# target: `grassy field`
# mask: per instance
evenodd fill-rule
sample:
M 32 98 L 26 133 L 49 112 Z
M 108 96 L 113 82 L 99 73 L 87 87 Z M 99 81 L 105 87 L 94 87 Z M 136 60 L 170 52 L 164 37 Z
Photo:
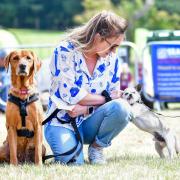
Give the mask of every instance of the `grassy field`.
M 57 31 L 46 31 L 40 30 L 22 29 L 7 29 L 13 34 L 14 34 L 19 43 L 19 44 L 24 45 L 35 45 L 38 47 L 31 49 L 35 52 L 36 52 L 39 58 L 43 59 L 48 57 L 51 56 L 54 48 L 59 42 L 62 37 L 63 32 Z M 46 47 L 47 44 L 51 44 L 53 45 L 52 48 Z M 43 45 L 44 45 L 44 48 L 41 48 L 39 47 Z M 30 49 L 32 48 L 27 48 Z
M 36 43 L 38 44 L 51 43 L 55 44 L 58 43 L 63 32 L 57 31 L 34 30 L 28 29 L 7 29 L 15 35 L 18 40 L 20 44 L 32 44 Z
M 176 157 L 176 158 L 172 160 L 166 159 L 160 159 L 156 153 L 153 145 L 152 136 L 144 132 L 137 129 L 134 125 L 130 123 L 124 131 L 116 137 L 112 143 L 112 146 L 106 149 L 105 150 L 105 155 L 107 159 L 108 163 L 107 165 L 90 165 L 87 160 L 87 145 L 84 149 L 85 157 L 86 162 L 84 166 L 77 167 L 75 166 L 70 166 L 70 167 L 57 164 L 46 164 L 41 167 L 37 167 L 32 165 L 26 165 L 15 167 L 7 165 L 0 165 L 0 179 L 52 179 L 50 178 L 59 179 L 65 179 L 63 180 L 72 179 L 96 179 L 101 180 L 108 179 L 136 179 L 157 179 L 176 180 L 180 179 L 180 173 L 179 169 L 180 165 L 180 157 Z M 177 135 L 180 140 L 180 118 L 163 118 L 164 123 L 168 125 Z M 1 145 L 6 136 L 5 121 L 5 117 L 1 113 L 0 118 L 0 143 Z M 172 109 L 161 112 L 166 115 L 180 115 L 179 109 Z M 46 142 L 45 142 L 47 149 L 47 154 L 51 153 L 50 149 Z M 164 152 L 167 154 L 167 151 Z
M 84 166 L 77 167 L 75 166 L 64 166 L 56 164 L 46 164 L 41 167 L 37 167 L 32 165 L 26 165 L 15 167 L 4 164 L 0 165 L 0 179 L 14 179 L 12 180 L 21 179 L 25 180 L 34 179 L 60 179 L 64 180 L 85 179 L 107 180 L 121 179 L 125 180 L 140 179 L 153 179 L 180 180 L 180 173 L 179 169 L 180 165 L 180 157 L 177 157 L 173 160 L 164 159 L 160 159 L 156 153 L 153 145 L 152 136 L 142 131 L 138 130 L 135 126 L 130 123 L 124 131 L 117 137 L 114 140 L 111 147 L 105 149 L 105 155 L 107 159 L 108 163 L 107 165 L 97 166 L 99 165 L 90 165 L 87 160 L 87 145 L 84 149 L 85 158 L 86 162 Z M 28 30 L 10 29 L 10 31 L 14 33 L 22 44 L 42 44 L 47 43 L 58 44 L 61 37 L 61 32 L 44 31 Z M 180 140 L 180 118 L 163 118 L 163 120 L 177 135 Z M 3 114 L 0 114 L 0 146 L 6 138 L 5 117 Z M 163 111 L 162 114 L 173 115 L 180 115 L 180 111 L 179 105 L 173 104 L 171 110 Z M 43 58 L 47 55 L 47 56 L 51 56 L 52 52 L 52 49 L 44 49 L 42 53 L 37 49 L 39 56 Z M 50 148 L 44 139 L 48 153 L 46 154 L 51 154 Z

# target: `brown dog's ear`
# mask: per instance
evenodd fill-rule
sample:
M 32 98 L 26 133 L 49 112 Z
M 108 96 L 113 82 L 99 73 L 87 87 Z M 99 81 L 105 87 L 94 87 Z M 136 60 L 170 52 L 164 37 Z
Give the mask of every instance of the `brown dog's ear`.
M 8 72 L 10 60 L 12 55 L 14 52 L 13 50 L 10 54 L 5 57 L 4 61 L 4 65 L 7 71 Z
M 32 51 L 31 52 L 32 56 L 33 54 L 34 60 L 34 71 L 35 73 L 39 70 L 41 66 L 41 62 L 38 58 L 36 54 Z
M 137 84 L 135 87 L 135 88 L 139 93 L 141 91 L 142 87 L 142 85 L 141 84 Z

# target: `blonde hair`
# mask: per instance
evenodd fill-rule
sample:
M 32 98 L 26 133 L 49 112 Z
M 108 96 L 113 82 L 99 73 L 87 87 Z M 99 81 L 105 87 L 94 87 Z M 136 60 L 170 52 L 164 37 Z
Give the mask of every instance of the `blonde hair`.
M 124 18 L 120 17 L 113 13 L 108 11 L 102 11 L 90 19 L 86 24 L 71 30 L 70 31 L 70 32 L 65 39 L 73 43 L 77 49 L 81 50 L 82 51 L 88 51 L 88 49 L 92 47 L 94 38 L 97 33 L 99 33 L 103 39 L 104 38 L 105 38 L 117 36 L 121 34 L 124 34 L 127 28 L 128 24 L 126 20 Z

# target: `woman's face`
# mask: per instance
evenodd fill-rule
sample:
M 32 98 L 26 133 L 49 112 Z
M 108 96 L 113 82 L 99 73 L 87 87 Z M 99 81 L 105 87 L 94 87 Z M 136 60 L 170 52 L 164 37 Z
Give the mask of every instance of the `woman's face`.
M 96 53 L 99 57 L 103 57 L 103 58 L 107 56 L 107 55 L 111 53 L 115 53 L 116 50 L 120 45 L 123 41 L 124 39 L 124 34 L 121 34 L 121 35 L 114 37 L 107 38 L 103 38 L 99 35 L 98 37 L 98 35 L 95 37 L 94 46 Z

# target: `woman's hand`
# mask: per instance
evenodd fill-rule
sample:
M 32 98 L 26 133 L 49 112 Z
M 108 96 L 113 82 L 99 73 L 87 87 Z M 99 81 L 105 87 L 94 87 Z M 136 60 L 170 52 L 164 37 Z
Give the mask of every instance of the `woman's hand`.
M 88 109 L 87 106 L 83 106 L 78 104 L 76 105 L 75 105 L 73 109 L 70 111 L 68 111 L 69 116 L 74 117 L 72 118 L 79 116 L 80 115 L 87 114 L 88 113 Z
M 116 99 L 117 99 L 121 97 L 123 92 L 122 90 L 115 90 L 110 93 L 110 97 L 113 99 L 111 100 Z

